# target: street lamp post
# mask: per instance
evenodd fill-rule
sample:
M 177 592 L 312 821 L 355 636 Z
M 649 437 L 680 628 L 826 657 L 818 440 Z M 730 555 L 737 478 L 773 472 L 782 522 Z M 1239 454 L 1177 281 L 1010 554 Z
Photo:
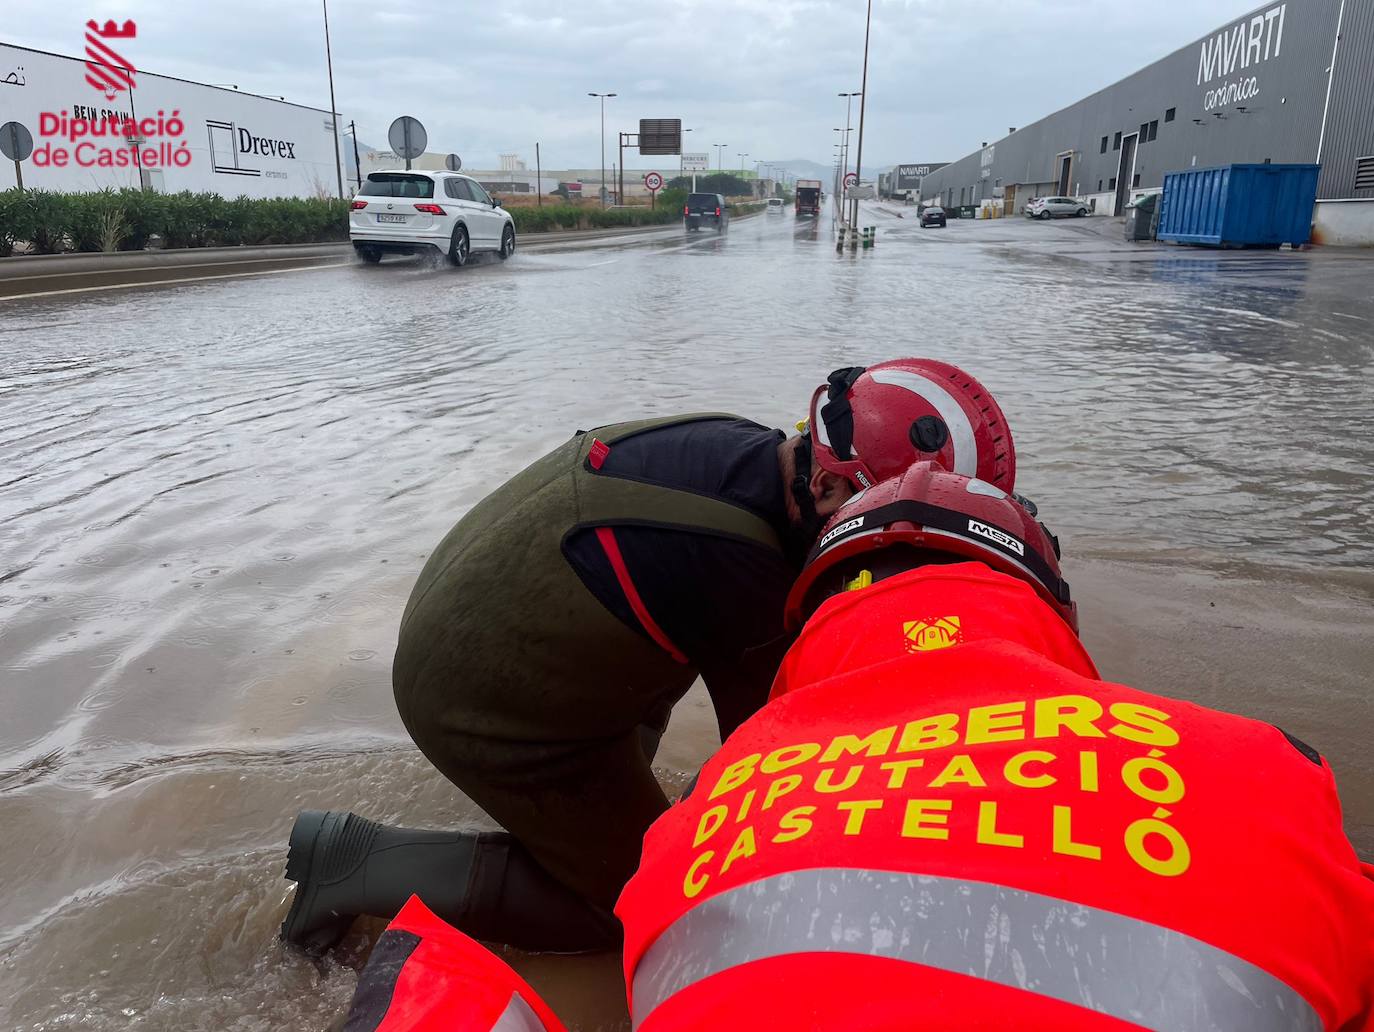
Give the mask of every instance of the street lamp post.
M 331 112 L 331 122 L 333 133 L 338 191 L 338 195 L 341 200 L 344 196 L 337 107 L 335 100 L 334 84 L 332 74 L 332 57 L 329 34 L 327 4 L 327 0 L 322 0 L 326 46 L 327 65 L 330 90 Z
M 682 152 L 682 148 L 680 148 L 679 156 L 680 160 L 679 179 L 685 178 L 685 173 L 684 162 Z M 696 130 L 692 128 L 685 128 L 681 131 L 685 134 Z
M 843 173 L 847 176 L 848 166 L 847 160 L 848 152 L 848 135 L 850 131 L 852 98 L 863 94 L 860 90 L 855 92 L 841 93 L 836 95 L 846 99 L 846 123 L 842 140 L 844 145 L 842 157 L 843 167 Z
M 588 92 L 588 96 L 600 99 L 601 115 L 601 168 L 600 193 L 603 210 L 606 206 L 607 194 L 605 171 L 605 132 L 604 105 L 605 99 L 617 96 L 615 92 L 603 93 Z
M 866 105 L 866 86 L 871 22 L 872 0 L 868 0 L 867 6 L 863 68 L 861 87 L 861 99 L 860 118 L 856 159 L 856 183 L 857 185 L 861 167 L 864 120 Z M 858 210 L 858 201 L 856 197 L 852 205 L 852 233 L 857 232 Z
M 729 143 L 718 143 L 711 145 L 717 149 L 718 153 L 717 158 L 718 172 L 722 170 L 722 160 L 723 150 Z

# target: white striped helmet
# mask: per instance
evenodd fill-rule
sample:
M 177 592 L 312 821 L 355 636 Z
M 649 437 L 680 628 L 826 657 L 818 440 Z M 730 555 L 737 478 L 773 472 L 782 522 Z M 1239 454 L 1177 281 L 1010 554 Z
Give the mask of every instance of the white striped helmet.
M 919 460 L 932 461 L 951 472 L 982 480 L 1010 493 L 1014 489 L 1015 455 L 1011 431 L 997 402 L 975 378 L 949 363 L 923 358 L 903 358 L 868 367 L 852 367 L 835 371 L 812 395 L 809 424 L 814 460 L 826 469 L 849 480 L 858 489 L 865 489 L 899 474 Z

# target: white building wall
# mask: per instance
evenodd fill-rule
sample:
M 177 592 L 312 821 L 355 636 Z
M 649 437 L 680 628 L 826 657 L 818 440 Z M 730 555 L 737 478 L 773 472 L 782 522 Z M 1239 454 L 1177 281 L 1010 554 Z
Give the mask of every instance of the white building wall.
M 85 81 L 85 61 L 0 43 L 0 69 L 15 69 L 15 81 L 0 83 L 0 121 L 17 121 L 30 130 L 36 152 L 22 167 L 25 187 L 77 192 L 140 187 L 140 165 L 148 169 L 151 187 L 162 192 L 207 191 L 230 197 L 336 196 L 338 191 L 333 129 L 328 111 L 137 71 L 134 90 L 117 92 L 112 99 Z M 124 118 L 133 118 L 146 130 L 137 163 L 121 133 Z M 0 160 L 0 190 L 16 185 L 13 162 Z M 89 136 L 91 124 L 114 132 Z
M 1313 242 L 1325 245 L 1374 247 L 1374 198 L 1366 199 L 1318 200 L 1315 205 L 1313 228 Z

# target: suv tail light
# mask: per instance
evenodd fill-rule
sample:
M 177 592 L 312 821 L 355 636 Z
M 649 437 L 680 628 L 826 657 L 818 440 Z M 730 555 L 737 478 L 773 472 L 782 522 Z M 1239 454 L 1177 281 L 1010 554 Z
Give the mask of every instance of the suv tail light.
M 684 214 L 685 216 L 690 214 L 690 207 L 684 204 Z
M 445 214 L 444 210 L 440 205 L 425 203 L 415 205 L 416 210 L 422 212 L 441 216 Z
M 715 216 L 720 217 L 722 213 L 722 209 L 718 206 L 715 210 Z
M 366 208 L 368 202 L 361 200 L 354 200 L 351 205 L 351 210 L 356 210 Z

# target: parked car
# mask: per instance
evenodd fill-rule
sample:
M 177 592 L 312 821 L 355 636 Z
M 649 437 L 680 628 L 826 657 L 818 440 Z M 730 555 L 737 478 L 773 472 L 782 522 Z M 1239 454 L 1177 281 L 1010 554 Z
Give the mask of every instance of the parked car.
M 1045 220 L 1057 217 L 1083 217 L 1089 214 L 1090 209 L 1087 203 L 1080 198 L 1061 197 L 1038 197 L 1031 200 L 1023 210 L 1026 217 Z
M 946 227 L 947 223 L 946 211 L 940 205 L 930 205 L 921 210 L 919 222 L 921 228 L 932 226 Z
M 766 213 L 769 215 L 783 215 L 785 209 L 783 199 L 774 197 L 767 199 L 766 206 Z
M 729 215 L 724 196 L 716 193 L 692 193 L 688 196 L 684 209 L 684 226 L 689 231 L 699 231 L 703 224 L 713 225 L 718 232 L 723 231 L 728 225 Z
M 370 172 L 352 202 L 350 214 L 350 239 L 359 257 L 370 263 L 379 262 L 385 253 L 411 254 L 438 251 L 456 266 L 463 266 L 472 252 L 496 252 L 504 260 L 515 252 L 516 236 L 512 216 L 471 177 L 444 171 L 394 171 Z

